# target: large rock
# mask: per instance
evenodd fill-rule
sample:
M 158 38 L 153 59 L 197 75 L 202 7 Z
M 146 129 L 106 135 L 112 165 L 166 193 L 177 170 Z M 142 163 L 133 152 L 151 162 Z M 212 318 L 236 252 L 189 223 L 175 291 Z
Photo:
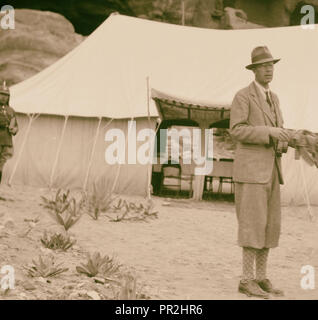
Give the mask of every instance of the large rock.
M 233 0 L 223 1 L 225 0 L 185 0 L 184 3 L 185 7 L 184 16 L 185 25 L 205 28 L 222 29 L 237 29 L 258 28 L 263 26 L 248 22 L 248 18 L 242 10 L 231 8 L 231 6 L 235 6 L 236 2 Z M 156 0 L 129 0 L 130 5 L 134 10 L 137 16 L 170 23 L 181 24 L 182 22 L 182 1 Z
M 293 25 L 299 25 L 303 15 L 300 10 L 303 5 L 307 4 L 315 6 L 317 15 L 318 9 L 318 0 L 243 0 L 184 0 L 185 6 L 185 21 L 186 25 L 195 26 L 205 28 L 228 29 L 248 29 L 263 27 L 273 27 Z M 158 0 L 129 0 L 129 5 L 134 11 L 136 16 L 147 18 L 154 20 L 163 21 L 172 23 L 181 24 L 182 11 L 181 6 L 182 1 Z M 318 18 L 316 15 L 316 22 Z
M 9 86 L 26 79 L 52 64 L 79 44 L 85 38 L 75 33 L 73 25 L 69 21 L 59 14 L 25 9 L 17 9 L 15 12 L 15 30 L 4 30 L 0 29 L 0 80 L 6 79 Z
M 262 28 L 263 26 L 249 22 L 246 14 L 243 10 L 231 8 L 232 7 L 227 7 L 225 8 L 224 9 L 224 14 L 222 17 L 221 21 L 221 25 L 222 29 L 249 29 Z
M 184 11 L 185 25 L 209 28 L 219 28 L 220 18 L 223 13 L 223 0 L 184 0 Z M 160 0 L 129 0 L 129 6 L 133 9 L 136 16 L 147 18 L 154 20 L 178 24 L 182 24 L 182 1 Z
M 85 0 L 67 1 L 35 0 L 12 0 L 7 2 L 11 4 L 16 8 L 25 8 L 50 11 L 59 13 L 66 17 L 75 27 L 76 32 L 84 35 L 88 35 L 100 25 L 111 13 L 115 11 L 125 15 L 136 16 L 174 23 L 181 24 L 181 0 L 99 0 L 89 1 Z M 301 3 L 314 5 L 318 9 L 318 0 L 210 0 L 184 0 L 186 8 L 186 24 L 210 28 L 222 28 L 221 23 L 222 8 L 231 7 L 235 9 L 242 9 L 247 15 L 248 21 L 269 27 L 276 26 L 283 26 L 293 24 L 299 24 L 299 18 L 300 14 L 298 9 Z
M 204 0 L 200 0 L 196 2 L 194 9 L 192 20 L 192 25 L 205 28 L 212 28 L 217 29 L 221 28 L 221 18 L 223 14 L 223 0 L 214 0 L 210 1 Z
M 135 14 L 129 5 L 129 1 L 125 0 L 67 0 L 63 1 L 41 0 L 9 0 L 6 2 L 17 8 L 24 8 L 48 11 L 59 13 L 68 19 L 75 27 L 76 32 L 85 35 L 89 35 L 113 12 L 118 12 L 121 14 L 133 16 Z

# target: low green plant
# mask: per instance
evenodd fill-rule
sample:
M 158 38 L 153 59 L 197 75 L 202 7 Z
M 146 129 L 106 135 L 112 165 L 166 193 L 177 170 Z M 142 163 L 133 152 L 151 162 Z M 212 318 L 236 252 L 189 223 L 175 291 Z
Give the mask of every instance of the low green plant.
M 77 272 L 83 274 L 87 275 L 89 277 L 94 277 L 98 275 L 102 277 L 108 277 L 118 272 L 120 266 L 121 265 L 114 261 L 114 258 L 110 258 L 110 257 L 106 255 L 107 256 L 102 257 L 99 252 L 96 252 L 92 255 L 88 255 L 88 260 L 86 264 L 81 263 L 81 265 L 76 267 Z
M 49 200 L 43 196 L 42 199 L 44 202 L 44 207 L 49 209 L 49 213 L 52 218 L 67 231 L 74 225 L 78 222 L 81 217 L 81 211 L 83 207 L 84 202 L 83 198 L 77 203 L 75 197 L 69 198 L 70 192 L 69 190 L 61 195 L 60 196 L 61 190 L 59 189 L 56 194 L 55 200 Z
M 92 193 L 88 195 L 87 199 L 88 205 L 88 209 L 87 213 L 95 220 L 98 220 L 99 217 L 102 212 L 106 212 L 107 211 L 111 208 L 111 204 L 114 200 L 115 198 L 111 192 L 111 188 L 105 187 L 104 188 L 96 183 L 93 184 L 93 189 Z
M 69 197 L 70 193 L 70 190 L 67 190 L 65 194 L 64 191 L 61 196 L 61 189 L 58 189 L 54 199 L 52 200 L 50 200 L 43 196 L 41 196 L 43 203 L 44 201 L 43 206 L 48 209 L 53 211 L 56 213 L 62 213 L 66 210 L 67 210 L 70 205 L 70 201 Z
M 77 205 L 76 200 L 73 198 L 71 201 L 67 211 L 66 211 L 62 214 L 56 213 L 51 214 L 51 215 L 55 220 L 58 224 L 59 224 L 67 231 L 78 222 L 81 217 L 81 205 Z
M 41 239 L 41 243 L 47 248 L 53 250 L 61 250 L 66 251 L 73 246 L 76 242 L 76 240 L 71 238 L 69 235 L 64 235 L 61 233 L 55 233 L 52 235 L 48 235 L 45 231 Z
M 136 212 L 137 213 L 139 213 L 143 211 L 144 209 L 144 207 L 142 203 L 138 205 L 134 204 L 136 203 L 130 202 L 129 204 L 130 210 L 132 210 Z
M 24 268 L 29 276 L 32 277 L 41 277 L 45 278 L 54 277 L 64 272 L 68 271 L 68 268 L 64 268 L 63 269 L 62 264 L 56 264 L 54 260 L 53 256 L 46 257 L 42 257 L 41 254 L 38 259 L 38 261 L 32 260 L 32 264 L 28 266 L 24 266 Z
M 137 204 L 133 202 L 126 202 L 126 200 L 119 199 L 118 203 L 113 206 L 113 211 L 117 214 L 115 218 L 108 216 L 111 222 L 132 221 L 144 222 L 148 222 L 149 219 L 153 219 L 158 218 L 158 212 L 154 210 L 154 204 L 152 200 L 147 200 L 146 204 Z

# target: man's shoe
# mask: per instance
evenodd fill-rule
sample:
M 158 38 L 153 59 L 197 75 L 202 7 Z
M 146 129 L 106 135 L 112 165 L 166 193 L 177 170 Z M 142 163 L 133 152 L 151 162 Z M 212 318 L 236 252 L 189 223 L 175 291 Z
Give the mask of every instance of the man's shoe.
M 269 297 L 268 293 L 262 290 L 261 288 L 255 280 L 248 280 L 246 281 L 240 281 L 238 291 L 241 293 L 245 294 L 250 297 L 252 296 L 268 299 Z
M 261 281 L 257 281 L 258 284 L 261 289 L 266 292 L 278 297 L 284 296 L 284 292 L 281 290 L 274 288 L 272 284 L 269 279 L 265 279 Z

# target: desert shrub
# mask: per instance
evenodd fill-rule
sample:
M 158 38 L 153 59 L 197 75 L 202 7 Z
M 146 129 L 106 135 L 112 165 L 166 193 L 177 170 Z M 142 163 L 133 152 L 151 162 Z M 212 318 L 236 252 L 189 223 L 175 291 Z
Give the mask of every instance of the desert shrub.
M 158 212 L 154 210 L 154 204 L 152 200 L 148 200 L 144 205 L 143 203 L 137 204 L 133 202 L 128 202 L 125 200 L 119 199 L 118 203 L 113 206 L 113 212 L 116 213 L 116 218 L 108 216 L 109 220 L 112 222 L 130 221 L 141 222 L 147 222 L 151 219 L 155 219 L 158 218 Z
M 112 192 L 112 188 L 111 184 L 103 182 L 101 183 L 96 183 L 96 181 L 93 185 L 93 191 L 88 194 L 86 198 L 87 206 L 87 212 L 89 216 L 91 216 L 94 220 L 98 220 L 99 217 L 102 212 L 104 212 L 108 211 L 111 207 L 111 203 L 114 201 L 115 197 Z
M 70 235 L 65 235 L 61 233 L 55 233 L 52 235 L 48 235 L 45 231 L 41 239 L 41 243 L 47 248 L 53 250 L 61 250 L 66 251 L 73 246 L 76 242 L 76 240 L 71 239 Z
M 42 196 L 42 199 L 44 203 L 43 206 L 48 209 L 50 215 L 57 223 L 63 227 L 65 231 L 67 231 L 78 222 L 81 217 L 81 211 L 83 207 L 83 197 L 78 203 L 74 197 L 70 198 L 70 192 L 69 190 L 61 195 L 60 196 L 61 191 L 60 188 L 57 192 L 54 200 L 50 200 Z
M 114 258 L 110 258 L 110 257 L 106 255 L 107 256 L 102 257 L 99 252 L 96 252 L 92 255 L 88 255 L 88 260 L 85 264 L 81 263 L 81 265 L 76 267 L 77 272 L 87 275 L 89 277 L 93 277 L 97 275 L 103 277 L 108 277 L 118 272 L 121 265 L 114 261 Z
M 61 267 L 62 264 L 56 264 L 56 263 L 53 256 L 45 257 L 44 258 L 40 255 L 38 259 L 38 261 L 32 260 L 32 264 L 28 266 L 23 266 L 26 271 L 28 276 L 33 277 L 41 277 L 45 278 L 57 276 L 57 275 L 67 271 L 69 269 Z

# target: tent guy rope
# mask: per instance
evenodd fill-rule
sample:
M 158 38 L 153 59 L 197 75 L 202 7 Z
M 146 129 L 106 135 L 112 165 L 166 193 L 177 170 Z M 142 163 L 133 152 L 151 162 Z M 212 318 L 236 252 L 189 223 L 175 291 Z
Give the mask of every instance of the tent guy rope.
M 100 130 L 101 123 L 102 119 L 102 117 L 99 117 L 99 119 L 95 135 L 93 143 L 92 151 L 91 151 L 89 163 L 87 169 L 83 186 L 83 190 L 85 191 L 85 188 L 86 190 L 89 175 L 92 164 L 95 151 L 96 147 L 96 145 L 98 137 Z M 112 119 L 108 122 L 110 123 Z
M 22 154 L 24 150 L 28 136 L 29 136 L 29 134 L 33 120 L 37 119 L 38 118 L 40 114 L 34 115 L 36 114 L 28 114 L 29 120 L 28 125 L 25 132 L 23 141 L 21 145 L 17 159 L 11 173 L 10 177 L 8 181 L 8 185 L 11 186 L 13 178 L 16 172 L 17 168 L 22 156 Z
M 52 169 L 50 177 L 49 185 L 49 189 L 51 189 L 53 184 L 53 180 L 56 169 L 58 162 L 59 157 L 61 150 L 62 145 L 65 133 L 67 123 L 68 119 L 68 116 L 65 116 L 63 127 L 61 135 L 59 142 L 59 143 L 56 155 Z

